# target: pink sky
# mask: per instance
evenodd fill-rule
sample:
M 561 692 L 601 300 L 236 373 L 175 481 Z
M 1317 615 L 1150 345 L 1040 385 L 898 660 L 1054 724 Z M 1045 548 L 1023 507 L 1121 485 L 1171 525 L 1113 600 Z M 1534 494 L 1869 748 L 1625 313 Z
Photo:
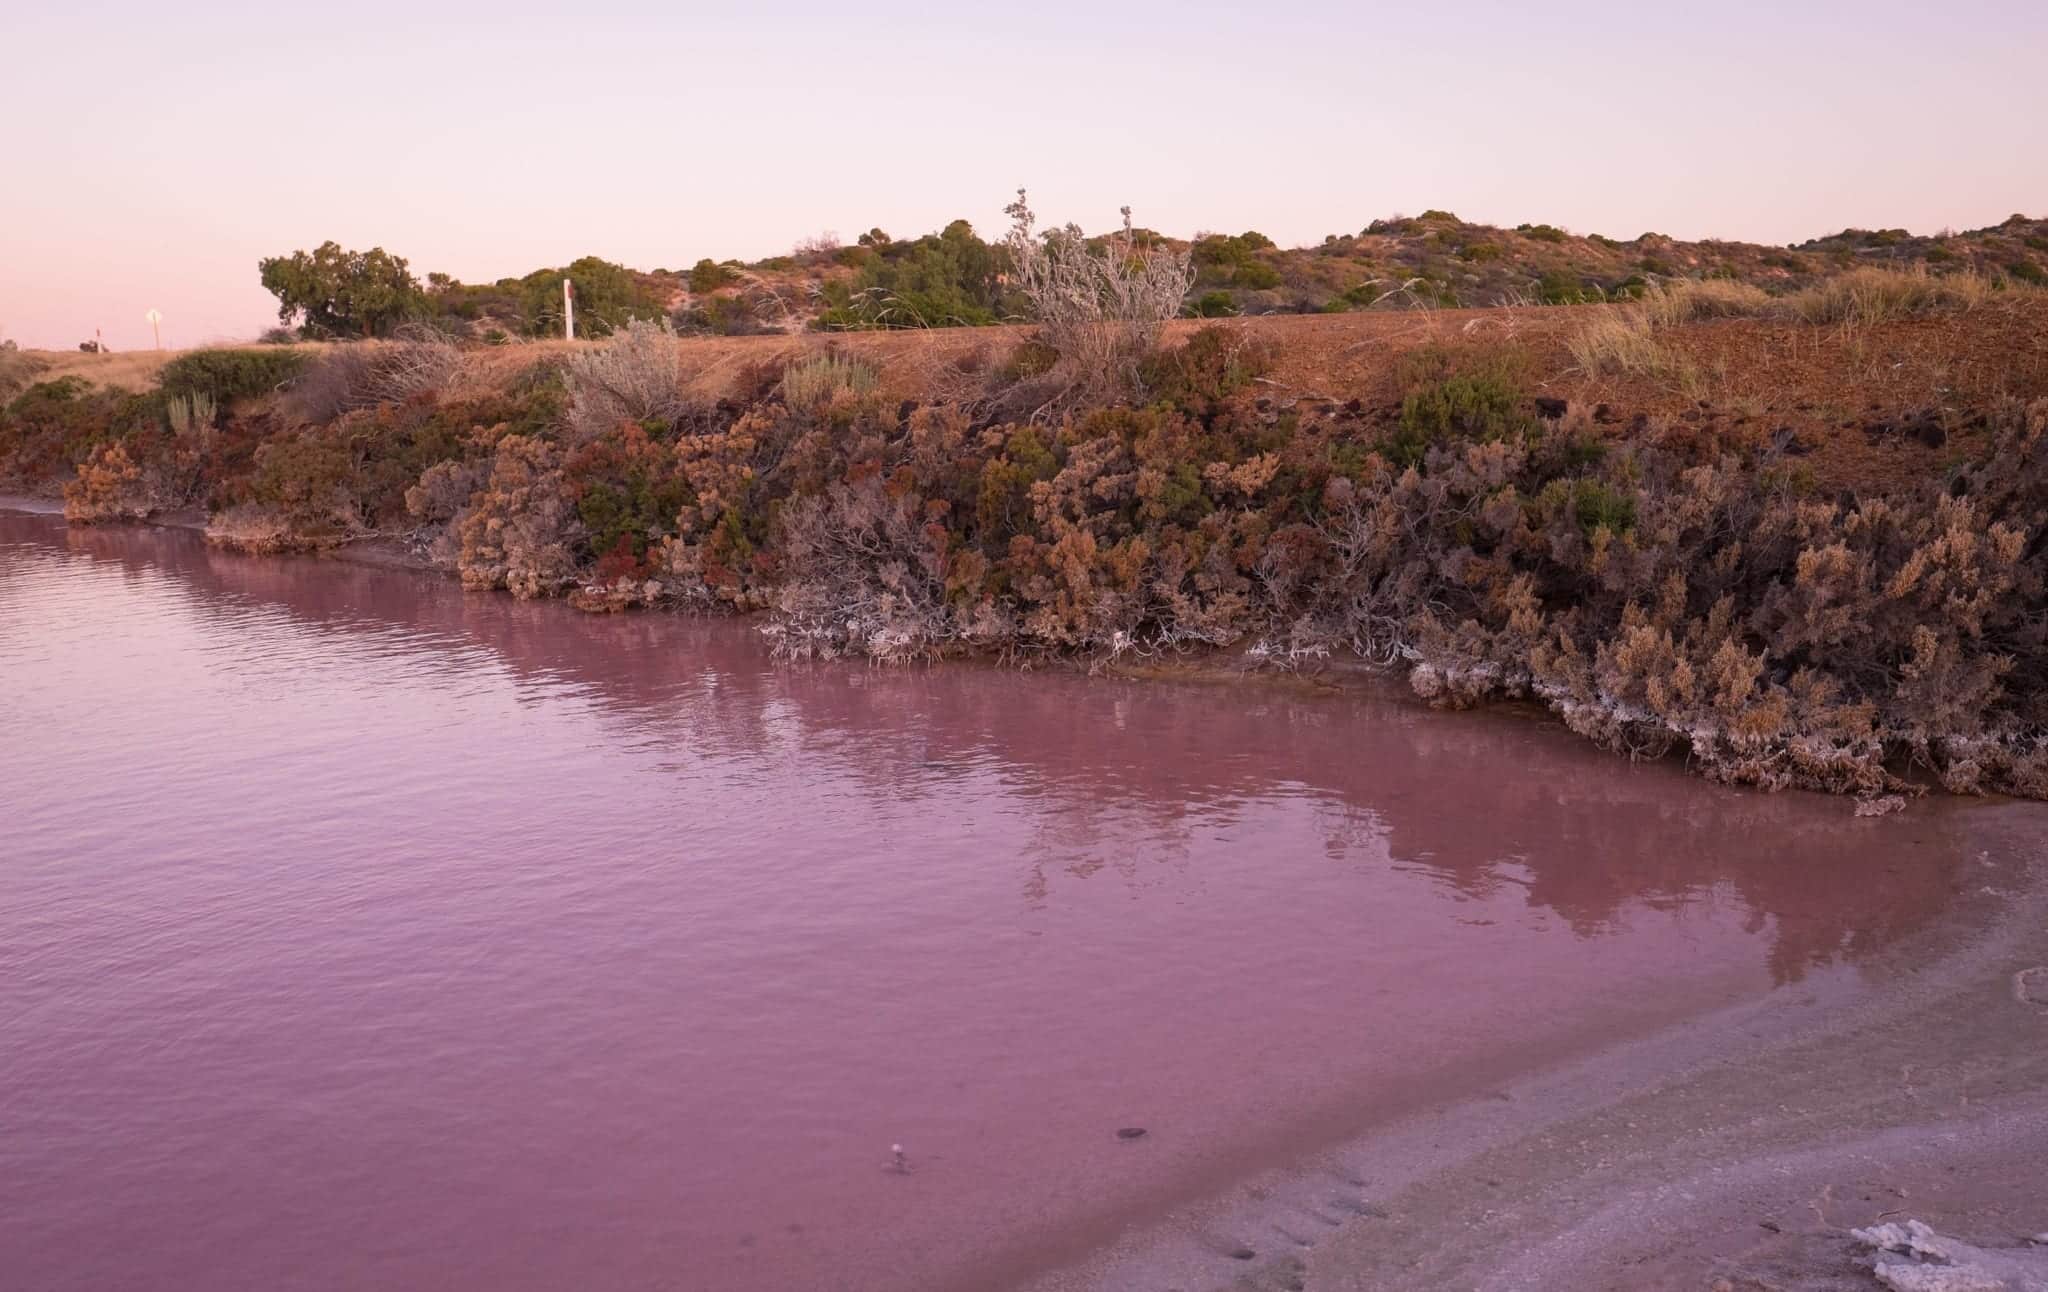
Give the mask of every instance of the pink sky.
M 1959 0 L 1946 4 L 1727 3 L 1666 8 L 1627 4 L 1123 3 L 995 9 L 952 3 L 780 4 L 370 0 L 324 9 L 236 2 L 171 5 L 105 0 L 90 12 L 43 5 L 6 18 L 10 65 L 0 85 L 12 180 L 0 202 L 0 334 L 31 346 L 71 347 L 99 326 L 116 349 L 150 344 L 145 310 L 162 310 L 166 345 L 251 336 L 275 319 L 255 261 L 332 238 L 350 246 L 382 245 L 426 270 L 482 282 L 593 254 L 645 268 L 774 254 L 819 231 L 920 233 L 962 216 L 992 234 L 1015 187 L 1028 183 L 1043 218 L 1105 228 L 1129 202 L 1141 223 L 1175 233 L 1256 228 L 1289 245 L 1434 206 L 1490 222 L 1547 221 L 1585 232 L 1798 241 L 1853 225 L 1935 230 L 2048 213 L 2048 6 L 2033 0 Z

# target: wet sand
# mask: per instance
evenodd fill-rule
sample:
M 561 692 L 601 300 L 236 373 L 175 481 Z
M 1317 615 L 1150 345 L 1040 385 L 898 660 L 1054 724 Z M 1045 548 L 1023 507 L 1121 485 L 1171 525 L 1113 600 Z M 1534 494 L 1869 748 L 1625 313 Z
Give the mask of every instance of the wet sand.
M 1876 1289 L 1868 1250 L 1850 1230 L 1911 1217 L 1982 1247 L 2027 1249 L 2048 1224 L 2048 971 L 2048 905 L 2042 812 L 2033 804 L 1956 805 L 1974 854 L 1945 917 L 1865 964 L 1863 989 L 1780 993 L 1549 1069 L 1520 1074 L 1478 1099 L 1450 1099 L 1310 1156 L 1294 1169 L 1260 1175 L 1030 1286 L 1037 1292 L 1136 1287 L 1195 1289 L 1700 1289 L 1704 1292 Z

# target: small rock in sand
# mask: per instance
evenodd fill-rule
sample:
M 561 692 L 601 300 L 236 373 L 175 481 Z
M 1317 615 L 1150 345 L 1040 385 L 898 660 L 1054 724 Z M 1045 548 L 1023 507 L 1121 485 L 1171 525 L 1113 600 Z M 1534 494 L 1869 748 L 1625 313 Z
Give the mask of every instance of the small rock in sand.
M 1853 1238 L 1875 1249 L 1873 1272 L 1879 1283 L 1895 1292 L 2048 1292 L 2048 1254 L 2029 1250 L 1984 1249 L 1938 1233 L 1922 1222 L 1910 1219 L 1903 1225 L 1889 1223 L 1850 1231 Z
M 2048 967 L 2038 966 L 2017 972 L 2014 976 L 2014 990 L 2018 999 L 2026 1003 L 2048 1005 Z
M 1116 1134 L 1119 1139 L 1126 1140 L 1134 1140 L 1143 1138 L 1149 1133 L 1144 1127 L 1125 1127 L 1117 1130 Z

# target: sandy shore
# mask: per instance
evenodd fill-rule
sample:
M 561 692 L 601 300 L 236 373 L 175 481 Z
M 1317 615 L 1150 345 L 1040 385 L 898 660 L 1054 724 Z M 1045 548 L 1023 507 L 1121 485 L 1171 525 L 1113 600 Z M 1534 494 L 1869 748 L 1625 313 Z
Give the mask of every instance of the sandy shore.
M 1274 1290 L 1695 1288 L 1715 1292 L 1876 1288 L 1867 1251 L 1850 1229 L 1913 1217 L 1984 1247 L 2024 1248 L 2048 1221 L 2048 989 L 2026 970 L 2048 964 L 2048 820 L 2031 804 L 1962 806 L 1978 873 L 1960 883 L 1953 912 L 1930 930 L 1865 964 L 1854 983 L 1807 984 L 1551 1070 L 1528 1073 L 1481 1097 L 1431 1107 L 1128 1235 L 1086 1262 L 1033 1283 L 1032 1292 L 1141 1287 Z

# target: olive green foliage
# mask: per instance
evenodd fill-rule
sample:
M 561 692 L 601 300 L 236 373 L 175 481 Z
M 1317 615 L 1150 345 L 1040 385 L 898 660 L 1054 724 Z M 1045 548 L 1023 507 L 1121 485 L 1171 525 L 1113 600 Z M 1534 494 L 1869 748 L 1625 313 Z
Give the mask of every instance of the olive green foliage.
M 1390 460 L 1404 466 L 1424 465 L 1431 448 L 1455 439 L 1483 442 L 1525 438 L 1536 430 L 1536 421 L 1523 386 L 1523 372 L 1511 351 L 1432 344 L 1410 353 L 1402 361 L 1403 396 L 1398 424 L 1384 446 Z
M 694 293 L 710 293 L 737 281 L 737 272 L 729 266 L 706 258 L 698 261 L 689 272 L 687 280 L 690 291 Z
M 1556 305 L 1590 303 L 1604 298 L 1604 293 L 1596 286 L 1589 283 L 1579 275 L 1566 270 L 1545 271 L 1536 284 L 1536 294 L 1543 303 Z
M 1234 236 L 1212 235 L 1200 239 L 1194 244 L 1191 255 L 1196 268 L 1198 287 L 1223 287 L 1247 290 L 1266 290 L 1279 287 L 1283 279 L 1275 268 L 1259 258 L 1259 252 L 1274 249 L 1273 242 L 1256 231 Z
M 363 252 L 345 250 L 330 239 L 311 252 L 297 251 L 287 256 L 265 258 L 258 263 L 262 285 L 279 299 L 279 321 L 288 325 L 299 319 L 302 334 L 319 337 L 370 337 L 384 334 L 425 311 L 426 301 L 404 258 L 391 255 L 379 247 Z
M 938 233 L 910 241 L 865 242 L 854 249 L 859 268 L 853 283 L 829 283 L 817 326 L 827 330 L 972 326 L 1000 322 L 1009 312 L 998 277 L 1008 268 L 1004 249 L 982 241 L 967 220 L 955 220 Z
M 172 359 L 159 371 L 159 386 L 168 397 L 204 394 L 220 403 L 270 393 L 287 385 L 306 368 L 308 360 L 305 351 L 271 348 L 267 349 L 210 349 L 185 352 Z
M 667 304 L 627 268 L 592 256 L 584 256 L 564 268 L 537 270 L 516 281 L 520 310 L 529 334 L 538 336 L 559 335 L 563 332 L 563 279 L 573 282 L 575 333 L 578 337 L 604 337 L 633 319 L 654 320 L 663 317 Z
M 648 553 L 677 531 L 678 517 L 695 495 L 670 446 L 649 437 L 643 428 L 627 426 L 614 436 L 584 445 L 565 462 L 563 474 L 583 530 L 579 547 L 582 560 L 598 563 L 597 577 L 606 581 L 643 574 Z

